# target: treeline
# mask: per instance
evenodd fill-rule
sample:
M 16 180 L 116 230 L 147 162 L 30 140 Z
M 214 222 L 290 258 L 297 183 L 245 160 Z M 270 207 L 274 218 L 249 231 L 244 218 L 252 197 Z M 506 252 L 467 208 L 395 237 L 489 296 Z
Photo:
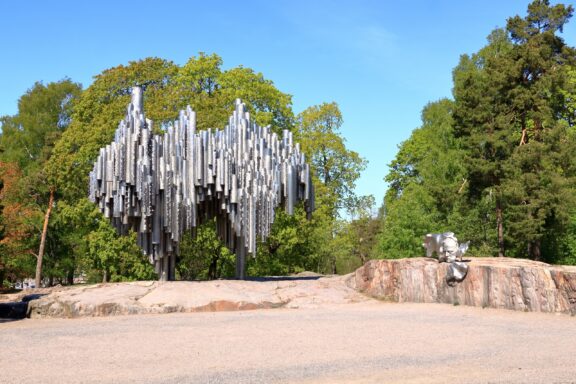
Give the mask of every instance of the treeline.
M 37 83 L 19 99 L 17 115 L 0 117 L 0 282 L 7 287 L 24 277 L 33 277 L 40 266 L 44 284 L 71 284 L 77 279 L 92 282 L 156 278 L 151 266 L 136 245 L 134 234 L 121 238 L 87 198 L 88 176 L 100 148 L 110 142 L 130 100 L 131 86 L 143 86 L 147 116 L 155 121 L 157 134 L 175 119 L 178 110 L 190 104 L 197 113 L 199 129 L 224 127 L 237 97 L 244 101 L 260 126 L 270 124 L 274 130 L 291 129 L 311 163 L 316 191 L 317 209 L 308 221 L 301 206 L 292 217 L 278 210 L 271 236 L 258 246 L 258 254 L 248 262 L 248 275 L 285 275 L 306 270 L 322 273 L 348 273 L 370 259 L 423 256 L 422 238 L 425 233 L 453 230 L 461 240 L 471 240 L 470 255 L 523 257 L 555 263 L 576 265 L 576 51 L 559 36 L 574 11 L 571 6 L 552 5 L 546 0 L 535 0 L 528 6 L 527 16 L 509 18 L 505 28 L 493 30 L 485 47 L 473 55 L 463 55 L 453 73 L 453 97 L 428 104 L 422 112 L 422 125 L 401 145 L 385 179 L 390 184 L 377 217 L 372 217 L 373 197 L 354 195 L 355 183 L 367 162 L 347 147 L 339 129 L 344 121 L 336 102 L 312 106 L 296 116 L 292 108 L 291 96 L 280 91 L 263 75 L 243 66 L 223 71 L 221 57 L 200 53 L 181 66 L 160 58 L 149 58 L 104 70 L 86 90 L 69 79 L 47 84 Z M 213 222 L 199 228 L 196 238 L 185 236 L 176 273 L 180 279 L 215 279 L 234 275 L 234 258 L 216 237 Z
M 309 222 L 301 206 L 293 217 L 278 210 L 271 237 L 258 247 L 258 255 L 247 264 L 249 275 L 283 275 L 308 270 L 324 273 L 335 273 L 351 270 L 368 257 L 367 250 L 354 248 L 350 245 L 357 242 L 350 237 L 361 235 L 340 217 L 347 213 L 355 215 L 359 222 L 368 220 L 373 198 L 355 196 L 355 183 L 366 163 L 356 152 L 347 149 L 339 131 L 343 121 L 337 103 L 326 103 L 308 108 L 298 115 L 293 114 L 291 96 L 278 90 L 271 81 L 249 68 L 241 67 L 223 70 L 221 57 L 201 53 L 182 66 L 157 58 L 149 58 L 104 70 L 85 91 L 70 79 L 48 84 L 37 83 L 19 99 L 17 115 L 1 117 L 2 131 L 0 138 L 0 281 L 9 286 L 20 279 L 37 275 L 36 268 L 41 266 L 42 284 L 72 284 L 78 277 L 85 281 L 113 281 L 155 278 L 152 268 L 135 244 L 135 235 L 119 237 L 93 204 L 87 200 L 88 175 L 101 147 L 109 144 L 130 100 L 130 89 L 137 84 L 143 87 L 146 113 L 156 124 L 158 134 L 177 117 L 177 111 L 189 104 L 197 112 L 199 129 L 223 128 L 233 110 L 235 98 L 242 98 L 260 126 L 270 124 L 276 133 L 286 129 L 293 131 L 314 170 L 318 209 Z M 196 238 L 186 237 L 183 242 L 177 272 L 181 279 L 232 277 L 234 273 L 234 258 L 216 237 L 213 222 L 200 228 Z
M 405 257 L 421 253 L 421 235 L 430 232 L 455 231 L 461 240 L 471 240 L 471 254 L 481 256 L 493 255 L 528 258 L 552 263 L 576 264 L 576 127 L 576 51 L 558 36 L 574 10 L 561 4 L 552 6 L 546 0 L 537 0 L 529 4 L 526 18 L 517 16 L 507 19 L 506 28 L 494 30 L 488 37 L 488 44 L 474 55 L 463 55 L 453 73 L 453 100 L 441 100 L 425 106 L 422 116 L 423 124 L 402 144 L 386 178 L 390 185 L 383 208 L 383 229 L 376 252 L 385 257 Z

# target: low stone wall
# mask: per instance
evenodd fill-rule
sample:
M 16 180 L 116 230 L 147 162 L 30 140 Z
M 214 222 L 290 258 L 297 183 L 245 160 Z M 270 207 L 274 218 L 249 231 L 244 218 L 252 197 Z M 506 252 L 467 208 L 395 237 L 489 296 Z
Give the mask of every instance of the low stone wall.
M 346 282 L 348 286 L 374 298 L 398 302 L 448 303 L 481 307 L 500 308 L 524 311 L 576 313 L 576 267 L 562 266 L 554 266 L 544 263 L 522 259 L 500 258 L 475 258 L 465 259 L 469 266 L 468 273 L 464 281 L 451 288 L 445 281 L 448 264 L 428 258 L 371 260 L 348 277 Z

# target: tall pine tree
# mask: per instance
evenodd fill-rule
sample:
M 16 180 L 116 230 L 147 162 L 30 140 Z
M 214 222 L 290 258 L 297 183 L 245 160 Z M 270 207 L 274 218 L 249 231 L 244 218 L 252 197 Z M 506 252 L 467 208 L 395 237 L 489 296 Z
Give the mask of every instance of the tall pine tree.
M 571 168 L 573 140 L 567 133 L 568 123 L 561 117 L 566 106 L 562 90 L 565 88 L 567 68 L 575 62 L 575 51 L 557 35 L 572 15 L 573 7 L 561 5 L 551 6 L 547 0 L 536 0 L 528 6 L 528 14 L 524 19 L 518 16 L 508 19 L 506 31 L 496 31 L 491 36 L 489 45 L 472 58 L 463 57 L 454 75 L 455 118 L 455 134 L 461 138 L 467 154 L 468 173 L 470 181 L 470 198 L 474 200 L 489 194 L 493 196 L 497 227 L 499 255 L 503 256 L 507 247 L 513 256 L 526 256 L 538 260 L 542 259 L 542 243 L 552 231 L 560 231 L 568 221 L 567 209 L 573 197 Z

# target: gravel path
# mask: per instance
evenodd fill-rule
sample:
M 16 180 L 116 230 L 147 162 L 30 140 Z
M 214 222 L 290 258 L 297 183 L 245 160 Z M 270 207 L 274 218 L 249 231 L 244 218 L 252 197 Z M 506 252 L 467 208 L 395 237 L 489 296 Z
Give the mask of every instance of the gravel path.
M 364 303 L 326 306 L 314 309 L 285 309 L 229 312 L 126 316 L 99 318 L 29 320 L 0 323 L 0 382 L 7 383 L 373 383 L 576 383 L 576 318 L 565 315 L 517 312 L 435 304 L 396 304 L 371 301 Z

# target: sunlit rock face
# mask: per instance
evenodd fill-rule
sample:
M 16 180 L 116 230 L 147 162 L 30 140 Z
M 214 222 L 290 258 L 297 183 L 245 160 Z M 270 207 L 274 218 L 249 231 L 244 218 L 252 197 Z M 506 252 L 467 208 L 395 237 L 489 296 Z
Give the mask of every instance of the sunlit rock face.
M 471 258 L 466 261 L 469 267 L 466 279 L 452 287 L 446 283 L 445 277 L 450 264 L 442 263 L 430 258 L 410 258 L 404 259 L 371 260 L 348 277 L 347 285 L 373 297 L 398 302 L 448 303 L 481 307 L 498 308 L 526 311 L 576 313 L 576 267 L 568 266 L 554 266 L 530 260 L 506 258 Z

